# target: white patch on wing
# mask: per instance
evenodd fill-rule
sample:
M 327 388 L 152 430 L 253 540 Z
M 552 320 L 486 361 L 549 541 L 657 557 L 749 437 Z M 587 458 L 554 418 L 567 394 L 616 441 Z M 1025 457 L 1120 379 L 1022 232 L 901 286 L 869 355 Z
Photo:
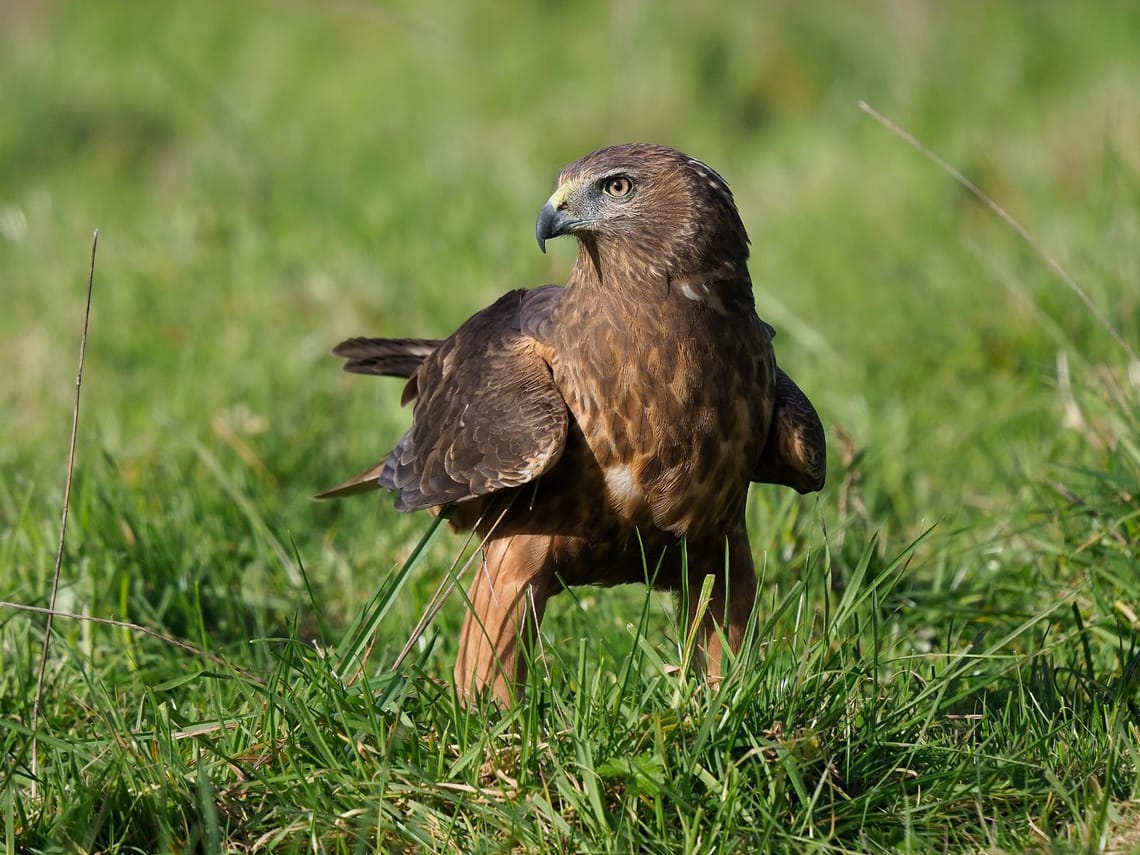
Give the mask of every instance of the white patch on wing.
M 694 288 L 690 283 L 684 281 L 680 288 L 682 294 L 687 298 L 693 301 L 701 301 L 707 298 L 709 294 L 709 288 L 703 285 L 698 288 Z
M 608 497 L 613 507 L 620 512 L 629 514 L 636 505 L 642 501 L 643 497 L 639 487 L 635 483 L 631 467 L 627 465 L 615 465 L 606 469 L 605 476 Z

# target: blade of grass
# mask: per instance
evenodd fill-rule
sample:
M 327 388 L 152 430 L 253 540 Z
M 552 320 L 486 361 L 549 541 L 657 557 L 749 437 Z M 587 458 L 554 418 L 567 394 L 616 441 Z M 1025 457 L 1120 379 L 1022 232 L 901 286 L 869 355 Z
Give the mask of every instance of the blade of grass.
M 446 520 L 444 514 L 436 517 L 402 566 L 381 587 L 361 611 L 350 626 L 344 640 L 336 649 L 336 673 L 341 680 L 353 680 L 363 667 L 366 658 L 364 654 L 380 623 L 389 610 L 408 579 L 413 569 L 419 562 Z

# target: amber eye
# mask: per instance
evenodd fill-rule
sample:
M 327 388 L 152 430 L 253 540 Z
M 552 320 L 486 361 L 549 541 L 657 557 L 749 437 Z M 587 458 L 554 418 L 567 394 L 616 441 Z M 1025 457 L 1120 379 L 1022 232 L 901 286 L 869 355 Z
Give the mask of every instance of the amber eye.
M 614 198 L 622 198 L 628 196 L 631 192 L 633 188 L 633 183 L 629 177 L 623 175 L 619 175 L 608 178 L 604 181 L 603 190 L 606 194 Z

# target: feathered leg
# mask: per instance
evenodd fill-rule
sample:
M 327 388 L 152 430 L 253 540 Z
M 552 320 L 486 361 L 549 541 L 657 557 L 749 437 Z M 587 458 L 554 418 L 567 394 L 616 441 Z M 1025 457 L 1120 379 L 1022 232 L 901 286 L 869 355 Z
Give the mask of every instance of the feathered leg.
M 517 535 L 491 541 L 486 547 L 482 562 L 468 591 L 470 606 L 463 625 L 454 677 L 460 695 L 472 700 L 487 686 L 491 686 L 495 697 L 506 706 L 512 704 L 526 679 L 528 651 L 537 634 L 545 609 L 547 599 L 555 592 L 554 577 L 549 565 L 550 537 L 535 535 Z
M 757 588 L 754 566 L 746 532 L 742 529 L 729 535 L 728 565 L 726 573 L 724 544 L 715 545 L 696 554 L 691 548 L 689 553 L 690 579 L 687 602 L 680 605 L 687 609 L 688 638 L 696 633 L 696 649 L 693 660 L 694 666 L 714 682 L 720 679 L 727 667 L 725 643 L 734 654 L 740 650 L 754 607 Z M 712 575 L 714 580 L 707 610 L 700 614 L 700 595 L 705 575 Z

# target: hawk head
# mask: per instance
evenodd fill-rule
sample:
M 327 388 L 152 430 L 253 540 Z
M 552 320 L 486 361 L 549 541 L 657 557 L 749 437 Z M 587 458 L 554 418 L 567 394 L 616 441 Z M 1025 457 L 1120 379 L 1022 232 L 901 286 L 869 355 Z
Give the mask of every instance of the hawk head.
M 535 236 L 544 252 L 546 239 L 573 233 L 585 247 L 604 257 L 625 258 L 640 257 L 656 266 L 681 267 L 712 262 L 744 263 L 748 256 L 748 236 L 725 180 L 706 164 L 671 148 L 648 144 L 625 144 L 602 149 L 571 163 L 560 174 L 557 188 L 539 214 Z

